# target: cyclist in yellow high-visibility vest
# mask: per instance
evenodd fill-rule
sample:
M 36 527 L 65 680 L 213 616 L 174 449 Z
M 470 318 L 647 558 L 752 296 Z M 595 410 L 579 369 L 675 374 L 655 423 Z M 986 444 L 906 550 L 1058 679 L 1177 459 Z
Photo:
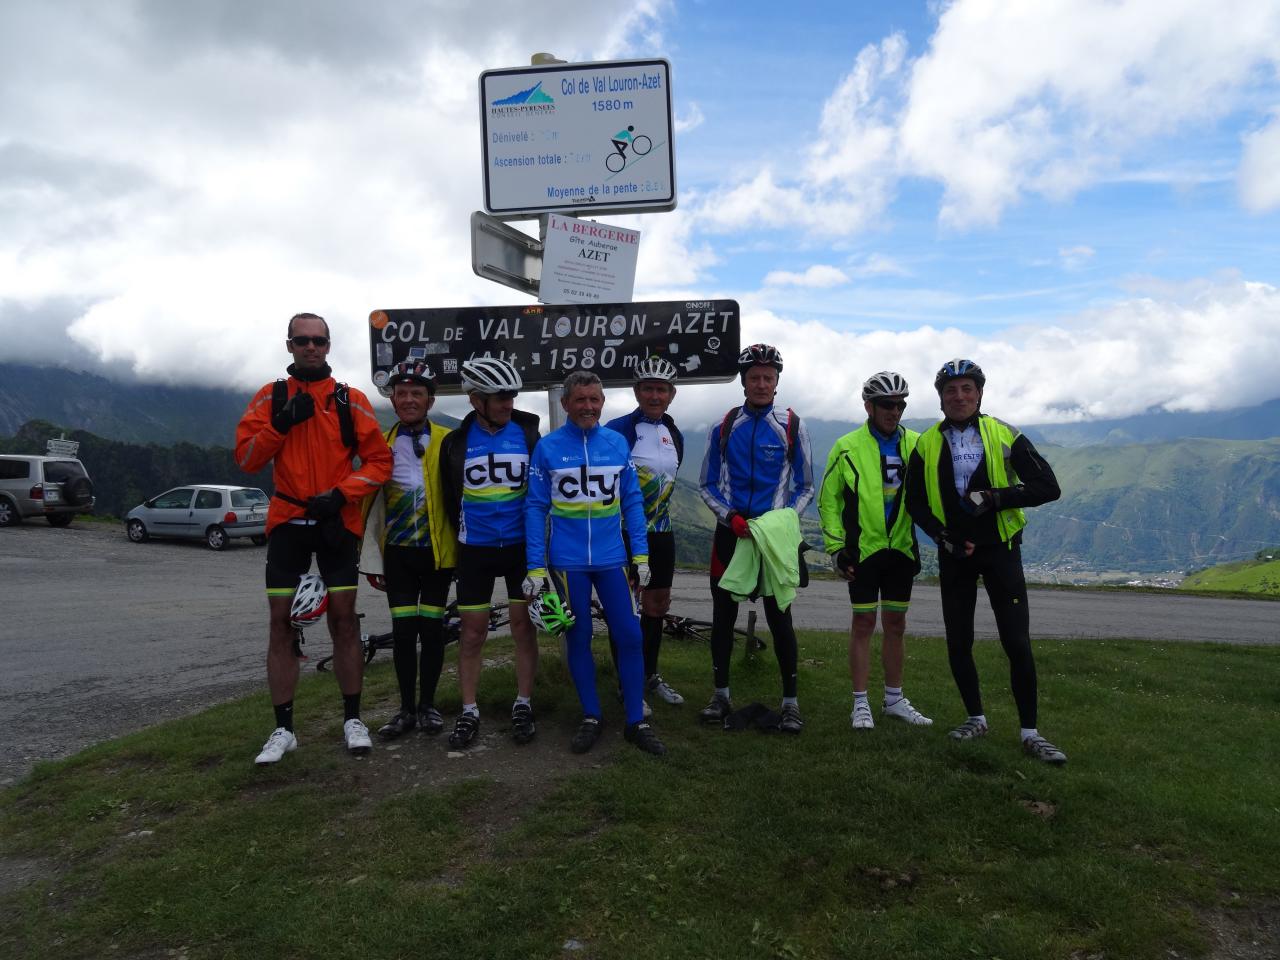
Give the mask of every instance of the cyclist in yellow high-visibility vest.
M 865 381 L 861 394 L 868 419 L 860 428 L 840 438 L 830 452 L 818 500 L 825 545 L 836 573 L 847 581 L 853 610 L 849 645 L 849 661 L 854 701 L 851 721 L 853 729 L 873 729 L 874 721 L 867 691 L 870 668 L 870 640 L 876 624 L 878 601 L 883 637 L 881 656 L 885 680 L 884 715 L 923 727 L 932 724 L 903 694 L 904 634 L 913 580 L 920 566 L 914 526 L 904 503 L 904 479 L 908 460 L 920 434 L 900 425 L 910 388 L 897 372 L 881 371 Z
M 1030 639 L 1027 594 L 1020 553 L 1021 530 L 1027 524 L 1023 509 L 1059 499 L 1060 489 L 1052 470 L 1027 437 L 1011 426 L 979 411 L 986 377 L 978 364 L 966 359 L 949 360 L 934 378 L 945 419 L 922 433 L 908 463 L 907 507 L 914 521 L 937 543 L 942 606 L 950 667 L 969 717 L 948 734 L 954 739 L 966 740 L 984 736 L 988 730 L 973 653 L 977 581 L 981 578 L 992 607 L 1001 644 L 1010 662 L 1011 685 L 1021 724 L 1021 740 L 1026 753 L 1044 762 L 1064 764 L 1067 756 L 1037 730 L 1037 679 Z

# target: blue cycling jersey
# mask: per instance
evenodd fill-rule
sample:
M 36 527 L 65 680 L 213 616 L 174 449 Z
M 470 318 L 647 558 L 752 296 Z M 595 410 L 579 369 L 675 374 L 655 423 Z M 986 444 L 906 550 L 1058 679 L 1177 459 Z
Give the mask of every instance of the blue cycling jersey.
M 787 456 L 787 411 L 778 412 L 774 405 L 758 409 L 745 404 L 735 412 L 722 459 L 720 434 L 724 423 L 717 424 L 710 432 L 700 476 L 700 495 L 722 523 L 727 523 L 729 514 L 735 511 L 750 519 L 774 509 L 789 507 L 801 514 L 813 499 L 812 455 L 807 430 L 801 420 L 794 429 L 795 441 L 789 460 Z
M 537 445 L 531 458 L 526 513 L 527 569 L 551 567 L 562 570 L 585 570 L 620 566 L 628 562 L 628 550 L 623 536 L 622 521 L 624 514 L 633 557 L 648 553 L 643 501 L 626 440 L 616 432 L 597 426 L 585 431 L 570 422 L 546 436 Z
M 468 431 L 462 476 L 463 482 L 458 542 L 476 546 L 504 546 L 524 543 L 524 502 L 526 497 L 529 459 L 524 430 L 512 420 L 493 435 L 474 422 Z

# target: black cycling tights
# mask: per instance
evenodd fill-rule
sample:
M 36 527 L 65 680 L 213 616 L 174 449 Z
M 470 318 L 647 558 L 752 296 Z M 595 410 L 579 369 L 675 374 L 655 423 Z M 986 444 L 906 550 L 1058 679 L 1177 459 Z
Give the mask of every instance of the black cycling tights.
M 411 712 L 415 709 L 415 680 L 421 679 L 421 694 L 416 704 L 424 708 L 433 706 L 444 658 L 444 609 L 452 576 L 452 569 L 436 570 L 429 547 L 388 546 L 383 552 L 388 601 L 392 617 L 393 657 L 401 699 L 401 711 Z M 416 653 L 419 637 L 421 641 L 421 657 Z
M 979 681 L 973 654 L 977 580 L 981 577 L 991 604 L 1000 641 L 1010 663 L 1010 684 L 1023 728 L 1035 728 L 1037 720 L 1037 677 L 1030 640 L 1027 595 L 1019 545 L 994 544 L 977 547 L 972 557 L 957 559 L 944 552 L 939 552 L 941 596 L 948 654 L 951 670 L 967 711 L 972 716 L 984 714 Z
M 711 638 L 714 683 L 717 688 L 728 687 L 730 667 L 735 637 L 734 631 L 739 605 L 728 592 L 716 585 L 712 585 L 713 623 Z M 782 679 L 783 697 L 797 697 L 797 678 L 798 648 L 790 608 L 782 612 L 773 597 L 762 597 L 765 616 L 770 632 Z

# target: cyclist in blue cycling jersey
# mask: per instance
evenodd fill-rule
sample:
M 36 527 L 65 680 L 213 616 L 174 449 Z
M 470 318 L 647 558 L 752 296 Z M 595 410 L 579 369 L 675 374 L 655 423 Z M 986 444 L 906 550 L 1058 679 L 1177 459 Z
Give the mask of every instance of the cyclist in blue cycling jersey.
M 722 723 L 732 711 L 729 687 L 729 672 L 738 602 L 719 584 L 734 555 L 738 540 L 753 536 L 748 522 L 784 507 L 801 514 L 813 499 L 812 457 L 807 431 L 792 410 L 780 412 L 773 406 L 783 362 L 779 351 L 769 344 L 755 344 L 744 349 L 737 360 L 746 402 L 733 410 L 710 433 L 700 476 L 701 497 L 717 517 L 711 560 L 711 587 L 713 599 L 712 653 L 715 693 L 698 716 L 703 723 Z M 798 735 L 803 728 L 797 697 L 798 647 L 789 606 L 783 610 L 772 595 L 761 598 L 782 677 L 781 731 Z
M 663 627 L 663 617 L 668 612 L 675 565 L 675 542 L 669 507 L 684 449 L 684 437 L 667 411 L 676 394 L 677 367 L 665 359 L 655 356 L 642 361 L 636 366 L 634 390 L 638 406 L 631 413 L 607 422 L 606 427 L 620 433 L 628 442 L 644 499 L 651 573 L 651 579 L 640 595 L 646 692 L 674 705 L 683 704 L 683 697 L 660 676 L 657 663 Z
M 524 514 L 529 457 L 539 440 L 537 416 L 514 408 L 515 397 L 524 384 L 514 365 L 500 358 L 484 357 L 462 362 L 460 378 L 474 408 L 444 443 L 441 454 L 444 494 L 448 515 L 458 523 L 460 547 L 458 568 L 457 601 L 461 626 L 458 671 L 463 707 L 448 741 L 453 748 L 467 747 L 478 734 L 480 718 L 477 693 L 495 578 L 505 580 L 515 652 L 517 693 L 511 714 L 512 735 L 517 744 L 530 743 L 536 732 L 531 698 L 538 657 L 537 636 L 521 589 L 526 568 Z
M 616 640 L 626 716 L 625 739 L 650 754 L 663 755 L 667 750 L 642 714 L 644 671 L 640 628 L 628 575 L 628 551 L 623 534 L 623 515 L 638 585 L 642 589 L 650 580 L 643 499 L 627 443 L 620 435 L 599 425 L 605 395 L 598 375 L 577 370 L 565 379 L 561 401 L 569 422 L 542 439 L 532 453 L 526 509 L 527 574 L 523 592 L 531 601 L 555 590 L 567 600 L 575 621 L 566 634 L 567 661 L 583 710 L 582 721 L 570 744 L 575 753 L 587 752 L 599 738 L 602 716 L 591 649 L 591 595 L 593 587 L 602 605 L 609 630 Z

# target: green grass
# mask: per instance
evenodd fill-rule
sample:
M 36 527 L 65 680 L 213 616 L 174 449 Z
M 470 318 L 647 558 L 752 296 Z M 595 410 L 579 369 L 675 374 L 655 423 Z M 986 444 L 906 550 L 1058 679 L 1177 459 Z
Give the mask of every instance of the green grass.
M 1003 657 L 996 643 L 978 644 L 992 733 L 984 742 L 951 744 L 943 731 L 962 714 L 938 639 L 911 640 L 907 680 L 912 701 L 939 721 L 929 730 L 883 721 L 869 735 L 850 732 L 843 637 L 804 633 L 800 682 L 807 727 L 801 738 L 700 729 L 692 723 L 709 675 L 707 648 L 667 643 L 662 672 L 690 697 L 682 709 L 657 704 L 655 722 L 672 752 L 659 762 L 620 743 L 616 703 L 606 697 L 608 733 L 586 765 L 566 756 L 576 704 L 554 652 L 546 651 L 539 679 L 540 739 L 521 751 L 506 741 L 471 759 L 447 760 L 443 743 L 419 737 L 360 762 L 341 755 L 332 679 L 309 676 L 298 694 L 301 748 L 274 768 L 255 770 L 250 761 L 269 724 L 265 695 L 223 706 L 39 766 L 30 778 L 0 795 L 0 853 L 35 865 L 39 878 L 0 899 L 0 955 L 29 958 L 181 955 L 192 957 L 710 957 L 721 958 L 1154 957 L 1203 955 L 1209 947 L 1207 920 L 1244 907 L 1274 910 L 1280 885 L 1280 799 L 1275 765 L 1280 649 L 1128 642 L 1037 642 L 1043 732 L 1069 752 L 1066 768 L 1049 768 L 1021 757 Z M 777 703 L 777 668 L 768 652 L 755 661 L 734 663 L 734 701 Z M 508 666 L 485 672 L 480 703 L 487 717 L 501 717 L 514 681 Z M 393 702 L 390 668 L 384 662 L 369 674 L 366 716 L 379 718 Z M 458 705 L 451 679 L 440 697 L 447 714 Z
M 1244 594 L 1280 598 L 1280 559 L 1263 560 L 1254 559 L 1217 565 L 1191 574 L 1182 582 L 1181 588 L 1216 594 L 1224 591 L 1239 595 Z

